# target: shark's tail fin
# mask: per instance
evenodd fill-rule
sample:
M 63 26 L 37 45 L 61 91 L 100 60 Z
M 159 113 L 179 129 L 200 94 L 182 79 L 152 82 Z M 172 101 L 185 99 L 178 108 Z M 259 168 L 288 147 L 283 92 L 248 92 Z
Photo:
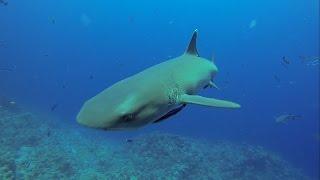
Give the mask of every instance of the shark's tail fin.
M 190 55 L 199 56 L 196 45 L 197 41 L 198 30 L 196 29 L 193 33 L 191 40 L 185 53 Z

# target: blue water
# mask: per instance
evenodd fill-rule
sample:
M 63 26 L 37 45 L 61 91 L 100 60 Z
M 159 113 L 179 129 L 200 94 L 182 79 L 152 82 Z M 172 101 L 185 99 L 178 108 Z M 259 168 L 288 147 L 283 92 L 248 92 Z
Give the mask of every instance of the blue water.
M 14 1 L 8 0 L 8 6 L 0 5 L 0 69 L 10 69 L 0 71 L 0 92 L 16 101 L 22 102 L 31 109 L 60 117 L 62 124 L 76 124 L 75 117 L 84 101 L 116 82 L 155 64 L 179 55 L 183 53 L 194 29 L 199 29 L 198 48 L 200 55 L 209 59 L 214 53 L 219 72 L 214 81 L 222 90 L 208 89 L 200 93 L 204 95 L 236 101 L 243 106 L 238 110 L 215 109 L 191 105 L 175 116 L 161 123 L 148 126 L 132 132 L 101 132 L 101 136 L 115 137 L 132 136 L 142 133 L 160 130 L 167 132 L 199 138 L 232 140 L 238 142 L 247 142 L 265 147 L 279 153 L 296 167 L 301 168 L 310 177 L 319 177 L 319 65 L 311 66 L 301 60 L 301 56 L 311 57 L 315 56 L 319 57 L 319 1 L 315 0 L 306 1 L 292 0 L 274 1 L 233 0 L 223 1 L 195 0 L 131 1 L 127 0 L 113 1 L 54 0 Z M 284 124 L 275 123 L 275 117 L 288 113 L 300 115 L 302 119 Z M 282 65 L 284 56 L 290 63 Z M 52 105 L 57 105 L 55 110 L 51 111 Z

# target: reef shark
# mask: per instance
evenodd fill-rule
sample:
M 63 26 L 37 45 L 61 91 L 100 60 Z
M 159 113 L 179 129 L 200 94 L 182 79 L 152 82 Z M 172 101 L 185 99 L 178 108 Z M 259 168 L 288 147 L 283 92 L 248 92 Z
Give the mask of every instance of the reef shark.
M 196 95 L 200 89 L 211 87 L 216 87 L 212 80 L 218 70 L 213 60 L 211 61 L 199 56 L 196 45 L 198 30 L 195 30 L 185 53 L 178 57 L 166 61 L 148 68 L 141 72 L 116 83 L 85 102 L 77 116 L 77 122 L 83 125 L 94 128 L 99 128 L 107 130 L 120 130 L 135 129 L 148 124 L 162 121 L 176 114 L 184 108 L 188 104 L 194 104 L 213 107 L 224 108 L 240 108 L 239 104 L 233 102 L 211 98 L 204 97 Z

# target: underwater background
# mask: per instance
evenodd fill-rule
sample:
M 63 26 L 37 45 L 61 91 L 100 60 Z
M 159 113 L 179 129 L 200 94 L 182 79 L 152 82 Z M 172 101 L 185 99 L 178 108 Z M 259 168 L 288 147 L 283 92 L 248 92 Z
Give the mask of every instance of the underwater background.
M 285 0 L 279 1 L 229 0 L 225 1 L 193 0 L 132 1 L 126 0 L 114 1 L 36 0 L 26 1 L 0 0 L 0 152 L 0 179 L 139 179 L 291 179 L 319 179 L 319 23 L 319 0 Z M 183 111 L 167 120 L 132 131 L 111 132 L 86 128 L 77 124 L 75 118 L 84 101 L 116 82 L 151 66 L 182 54 L 186 48 L 194 29 L 199 29 L 198 48 L 200 56 L 210 59 L 213 54 L 219 71 L 214 80 L 221 90 L 207 89 L 200 93 L 206 96 L 232 100 L 241 104 L 241 108 L 236 110 L 220 109 L 189 105 Z M 298 117 L 279 120 L 281 117 Z

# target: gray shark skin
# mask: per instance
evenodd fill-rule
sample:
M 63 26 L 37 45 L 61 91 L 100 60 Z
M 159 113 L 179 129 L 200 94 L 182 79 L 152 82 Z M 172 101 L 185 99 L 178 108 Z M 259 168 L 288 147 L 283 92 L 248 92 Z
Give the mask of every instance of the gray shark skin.
M 141 72 L 118 82 L 85 102 L 77 117 L 77 122 L 88 127 L 97 128 L 108 130 L 122 130 L 135 129 L 167 118 L 183 109 L 186 104 L 195 104 L 213 107 L 226 108 L 240 108 L 239 104 L 227 101 L 204 97 L 196 95 L 200 89 L 208 87 L 215 87 L 212 79 L 218 71 L 215 62 L 199 57 L 196 45 L 198 31 L 195 29 L 190 43 L 185 53 L 178 57 L 166 61 L 148 68 Z

